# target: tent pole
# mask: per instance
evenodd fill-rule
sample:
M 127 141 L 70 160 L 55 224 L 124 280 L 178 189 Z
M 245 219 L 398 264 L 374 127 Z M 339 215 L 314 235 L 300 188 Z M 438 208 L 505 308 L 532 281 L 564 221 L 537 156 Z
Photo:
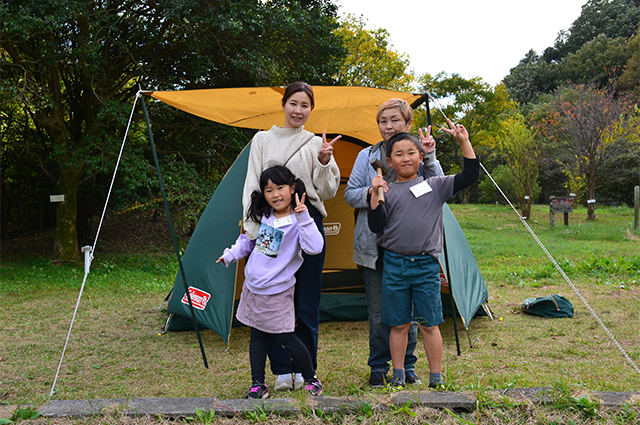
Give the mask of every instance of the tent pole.
M 145 101 L 144 100 L 144 96 L 141 97 L 144 115 L 148 130 L 151 148 L 157 173 L 159 185 L 163 199 L 170 229 L 171 234 L 181 275 L 190 308 L 191 314 L 198 340 L 205 368 L 208 368 L 208 365 L 199 329 L 195 316 L 195 312 L 190 295 L 178 245 L 165 192 L 154 142 L 152 132 Z
M 449 265 L 448 256 L 449 255 L 445 254 L 445 267 L 447 275 L 449 286 L 449 295 L 451 303 L 453 320 L 457 351 L 457 355 L 460 356 L 461 354 L 459 337 L 457 325 L 457 320 L 456 316 L 457 308 L 455 300 L 453 294 L 453 289 Z M 447 252 L 446 251 L 446 236 L 444 226 L 443 228 L 443 251 Z
M 424 94 L 423 96 L 424 97 L 419 100 L 421 100 L 424 98 L 424 102 L 426 103 L 425 108 L 427 112 L 427 120 L 428 126 L 431 126 L 432 124 L 431 115 L 430 111 L 429 98 L 428 94 Z
M 413 109 L 415 109 L 421 105 L 425 102 L 427 103 L 426 108 L 428 112 L 429 110 L 428 97 L 428 93 L 425 93 L 421 95 L 421 97 L 414 101 L 410 106 Z

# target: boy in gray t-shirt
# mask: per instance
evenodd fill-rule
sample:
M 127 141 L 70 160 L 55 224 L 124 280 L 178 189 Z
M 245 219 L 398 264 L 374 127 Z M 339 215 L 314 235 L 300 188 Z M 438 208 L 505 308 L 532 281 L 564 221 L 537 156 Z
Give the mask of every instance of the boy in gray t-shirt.
M 429 387 L 436 388 L 442 384 L 442 340 L 438 326 L 443 320 L 440 292 L 439 265 L 438 258 L 442 251 L 443 239 L 442 206 L 458 192 L 474 183 L 479 177 L 479 163 L 470 142 L 467 130 L 461 125 L 454 125 L 447 119 L 450 129 L 441 129 L 456 138 L 460 145 L 464 156 L 463 171 L 453 176 L 423 178 L 417 174 L 423 158 L 420 143 L 416 137 L 408 133 L 397 133 L 387 143 L 387 161 L 397 172 L 397 181 L 389 184 L 380 176 L 373 177 L 369 216 L 369 228 L 378 235 L 378 244 L 384 249 L 382 321 L 391 327 L 389 342 L 393 368 L 393 376 L 390 382 L 393 386 L 404 387 L 404 358 L 407 341 L 407 333 L 412 320 L 417 321 L 421 332 L 430 370 Z M 381 207 L 378 203 L 378 188 L 382 188 L 385 193 L 385 202 Z

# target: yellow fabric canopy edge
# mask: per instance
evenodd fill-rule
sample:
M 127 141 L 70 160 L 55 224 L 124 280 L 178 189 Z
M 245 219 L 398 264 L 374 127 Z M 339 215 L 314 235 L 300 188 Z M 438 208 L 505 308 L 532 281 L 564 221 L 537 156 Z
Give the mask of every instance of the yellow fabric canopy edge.
M 285 122 L 281 101 L 285 87 L 243 87 L 232 88 L 165 91 L 143 91 L 142 93 L 176 108 L 205 119 L 237 127 L 267 130 L 274 125 L 281 125 Z M 361 140 L 369 144 L 374 144 L 381 140 L 375 117 L 380 105 L 388 99 L 397 98 L 405 100 L 411 105 L 419 102 L 425 95 L 382 89 L 353 86 L 313 86 L 315 98 L 315 108 L 305 126 L 306 130 L 319 134 L 324 130 L 329 134 L 339 134 Z

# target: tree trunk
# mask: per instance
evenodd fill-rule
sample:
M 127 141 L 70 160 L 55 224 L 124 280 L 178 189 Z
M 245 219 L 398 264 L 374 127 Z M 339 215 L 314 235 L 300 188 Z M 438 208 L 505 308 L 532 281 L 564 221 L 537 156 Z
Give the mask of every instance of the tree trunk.
M 56 262 L 67 262 L 80 263 L 77 233 L 77 196 L 79 184 L 80 172 L 75 168 L 62 166 L 58 186 L 60 194 L 64 195 L 65 201 L 59 204 L 57 208 L 57 219 L 52 260 Z
M 587 207 L 588 213 L 587 219 L 588 221 L 592 221 L 595 220 L 596 215 L 595 214 L 595 203 L 588 203 Z
M 468 189 L 465 189 L 459 192 L 462 204 L 468 204 L 469 202 L 469 193 Z

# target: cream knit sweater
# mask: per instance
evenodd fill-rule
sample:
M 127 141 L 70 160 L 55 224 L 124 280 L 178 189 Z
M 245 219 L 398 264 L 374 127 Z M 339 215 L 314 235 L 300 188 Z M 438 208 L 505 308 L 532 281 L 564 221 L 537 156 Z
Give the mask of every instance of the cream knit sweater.
M 259 228 L 259 224 L 247 218 L 247 211 L 251 201 L 251 192 L 261 190 L 259 183 L 260 176 L 265 169 L 275 165 L 285 165 L 292 171 L 294 175 L 303 181 L 306 187 L 306 198 L 321 214 L 324 219 L 327 214 L 323 201 L 332 198 L 336 195 L 340 181 L 340 172 L 333 156 L 326 166 L 321 164 L 318 159 L 318 154 L 322 144 L 322 139 L 302 127 L 296 128 L 281 128 L 274 125 L 270 130 L 257 132 L 252 141 L 248 161 L 248 166 L 243 193 L 243 204 L 244 226 L 248 239 L 256 239 Z M 288 158 L 292 158 L 285 164 Z M 299 149 L 298 153 L 292 154 Z

